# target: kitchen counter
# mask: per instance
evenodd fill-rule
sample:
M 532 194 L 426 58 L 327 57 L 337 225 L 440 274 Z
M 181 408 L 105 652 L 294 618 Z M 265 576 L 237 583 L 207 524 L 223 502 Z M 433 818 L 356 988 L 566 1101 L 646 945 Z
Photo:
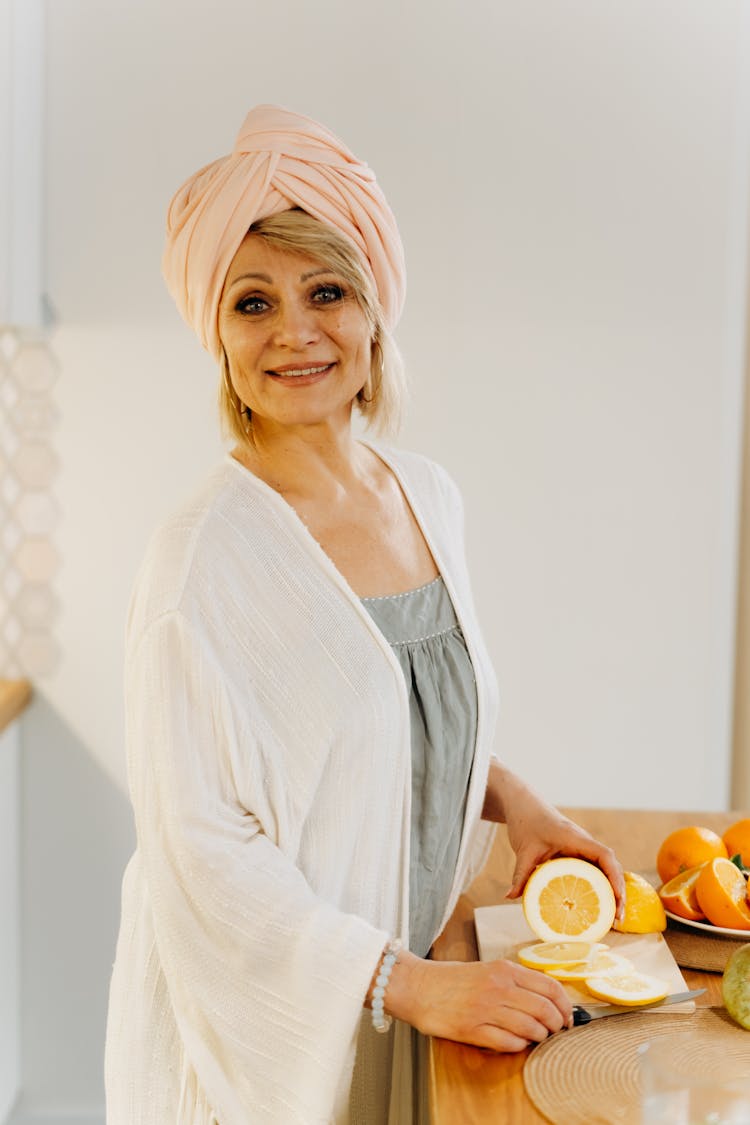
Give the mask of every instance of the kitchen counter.
M 531 1049 L 515 1054 L 501 1054 L 435 1038 L 430 1043 L 430 1108 L 432 1125 L 449 1125 L 504 1121 L 517 1125 L 545 1125 L 546 1120 L 536 1109 L 525 1093 L 522 1070 Z M 704 825 L 720 833 L 750 812 L 695 812 L 588 809 L 564 809 L 565 813 L 599 839 L 613 847 L 625 869 L 647 873 L 654 871 L 658 845 L 671 830 L 687 824 Z M 504 827 L 500 827 L 487 867 L 461 899 L 432 953 L 437 960 L 478 960 L 473 918 L 474 907 L 501 903 L 510 884 L 514 860 Z M 700 1006 L 721 1006 L 721 974 L 684 969 L 683 973 L 689 988 L 706 988 L 706 993 L 695 1002 Z
M 30 683 L 26 680 L 17 680 L 0 679 L 0 734 L 16 718 L 20 715 L 31 699 L 32 691 Z

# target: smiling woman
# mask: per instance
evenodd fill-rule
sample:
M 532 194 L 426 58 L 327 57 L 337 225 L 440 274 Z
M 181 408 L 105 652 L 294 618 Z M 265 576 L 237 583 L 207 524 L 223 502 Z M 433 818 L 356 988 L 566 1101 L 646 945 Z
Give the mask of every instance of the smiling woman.
M 332 228 L 326 227 L 297 208 L 255 222 L 242 242 L 230 266 L 219 304 L 218 328 L 222 346 L 220 400 L 225 428 L 243 444 L 252 445 L 261 418 L 272 424 L 275 409 L 283 410 L 279 421 L 287 423 L 296 415 L 301 423 L 330 408 L 348 409 L 352 402 L 382 430 L 396 429 L 403 400 L 403 369 L 369 279 L 352 245 Z M 324 394 L 290 401 L 273 397 L 272 386 L 299 389 L 325 382 Z
M 122 920 L 111 987 L 106 1056 L 108 1125 L 346 1125 L 426 1122 L 426 1034 L 514 1052 L 571 1023 L 571 1004 L 558 981 L 514 963 L 452 964 L 430 961 L 430 948 L 489 849 L 492 821 L 505 821 L 518 859 L 511 894 L 517 898 L 537 862 L 562 853 L 597 861 L 622 899 L 622 874 L 613 854 L 542 801 L 491 756 L 497 706 L 494 678 L 474 610 L 464 553 L 462 498 L 445 471 L 428 458 L 356 439 L 351 423 L 355 409 L 381 428 L 397 419 L 402 400 L 401 366 L 390 333 L 400 314 L 405 284 L 402 248 L 395 222 L 371 172 L 320 124 L 268 105 L 249 113 L 232 154 L 192 176 L 172 200 L 163 269 L 178 306 L 222 369 L 221 410 L 235 446 L 195 498 L 154 535 L 136 583 L 128 625 L 126 668 L 129 778 L 139 843 L 124 876 Z

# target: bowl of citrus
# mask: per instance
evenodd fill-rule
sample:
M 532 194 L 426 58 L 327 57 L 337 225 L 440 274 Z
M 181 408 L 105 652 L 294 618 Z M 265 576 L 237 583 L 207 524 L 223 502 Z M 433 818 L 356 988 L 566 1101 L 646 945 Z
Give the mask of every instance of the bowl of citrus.
M 750 817 L 735 822 L 722 836 L 705 827 L 693 825 L 682 827 L 669 834 L 662 843 L 657 854 L 657 869 L 661 882 L 659 897 L 669 918 L 679 923 L 711 933 L 741 937 L 750 935 L 750 889 L 748 883 L 750 868 Z

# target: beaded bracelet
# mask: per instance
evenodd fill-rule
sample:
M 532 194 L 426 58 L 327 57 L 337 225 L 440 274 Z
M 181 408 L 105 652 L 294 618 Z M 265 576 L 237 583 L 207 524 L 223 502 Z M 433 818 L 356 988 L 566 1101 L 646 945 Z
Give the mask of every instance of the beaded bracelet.
M 402 944 L 398 939 L 389 942 L 382 960 L 375 982 L 372 995 L 372 1019 L 374 1029 L 381 1034 L 387 1032 L 392 1022 L 391 1016 L 386 1014 L 384 1009 L 385 991 L 394 965 L 397 961 L 397 956 Z

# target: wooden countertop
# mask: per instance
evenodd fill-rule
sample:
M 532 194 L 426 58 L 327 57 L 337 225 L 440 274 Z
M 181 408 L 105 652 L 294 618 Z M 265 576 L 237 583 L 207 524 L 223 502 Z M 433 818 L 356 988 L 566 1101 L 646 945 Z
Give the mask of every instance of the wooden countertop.
M 516 1125 L 545 1125 L 546 1121 L 527 1098 L 521 1074 L 528 1051 L 512 1054 L 500 1054 L 436 1038 L 430 1042 L 430 1114 L 433 1125 L 463 1125 L 506 1121 Z M 665 836 L 676 827 L 689 824 L 704 825 L 720 833 L 749 812 L 700 812 L 582 809 L 565 809 L 566 814 L 602 841 L 613 847 L 625 869 L 646 872 L 654 871 L 657 848 Z M 487 867 L 460 900 L 453 915 L 432 951 L 435 960 L 478 960 L 473 918 L 474 907 L 502 903 L 513 872 L 514 859 L 504 827 L 500 827 Z M 689 988 L 706 987 L 707 993 L 696 1002 L 702 1006 L 722 1005 L 720 974 L 682 970 Z
M 30 683 L 26 680 L 16 680 L 0 679 L 0 734 L 23 711 L 31 699 L 32 691 Z

